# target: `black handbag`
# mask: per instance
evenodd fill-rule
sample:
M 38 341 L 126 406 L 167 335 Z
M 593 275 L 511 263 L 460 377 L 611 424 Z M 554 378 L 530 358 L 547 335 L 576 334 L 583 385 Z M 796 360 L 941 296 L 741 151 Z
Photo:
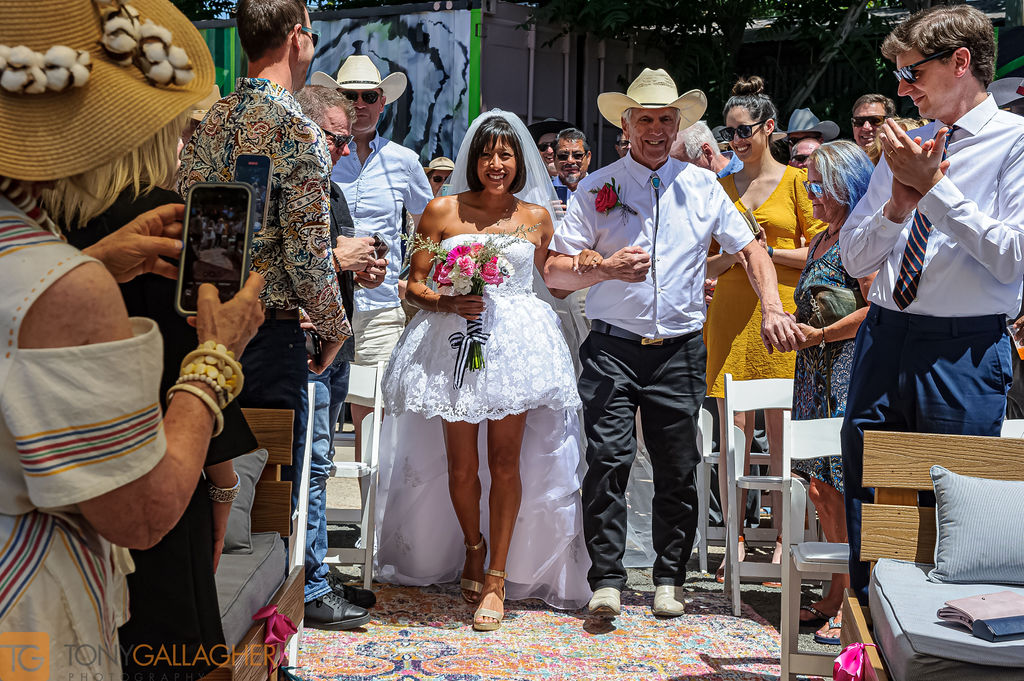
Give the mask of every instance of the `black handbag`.
M 860 308 L 865 306 L 866 302 L 859 288 L 852 289 L 843 287 L 821 284 L 808 287 L 811 303 L 812 312 L 807 323 L 811 326 L 817 328 L 824 328 L 851 314 Z

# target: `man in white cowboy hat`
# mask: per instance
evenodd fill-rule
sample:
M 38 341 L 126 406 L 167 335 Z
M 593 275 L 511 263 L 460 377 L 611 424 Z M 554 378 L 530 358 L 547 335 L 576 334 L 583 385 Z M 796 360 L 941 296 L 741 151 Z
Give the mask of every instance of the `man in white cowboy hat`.
M 367 55 L 352 55 L 345 60 L 335 78 L 323 72 L 315 72 L 310 83 L 337 89 L 354 104 L 356 115 L 351 127 L 356 153 L 341 158 L 334 168 L 331 177 L 340 187 L 349 205 L 357 236 L 379 235 L 388 248 L 388 265 L 384 283 L 373 290 L 360 289 L 355 292 L 355 310 L 353 324 L 356 342 L 354 364 L 364 366 L 376 366 L 379 361 L 387 361 L 406 324 L 406 317 L 401 305 L 399 278 L 402 262 L 403 207 L 412 215 L 415 223 L 434 195 L 417 154 L 411 150 L 378 134 L 377 126 L 385 105 L 396 101 L 406 89 L 408 79 L 404 73 L 395 72 L 382 79 L 379 71 Z M 349 396 L 356 427 L 356 455 L 360 454 L 361 421 L 372 409 L 372 402 Z
M 625 487 L 636 451 L 635 418 L 639 408 L 654 471 L 653 529 L 657 555 L 653 569 L 655 615 L 669 617 L 683 614 L 683 586 L 697 526 L 697 498 L 694 473 L 699 457 L 696 447 L 696 416 L 706 393 L 704 344 L 701 333 L 705 315 L 704 284 L 706 253 L 713 237 L 726 252 L 737 253 L 762 301 L 763 317 L 762 336 L 766 346 L 792 352 L 803 337 L 784 311 L 778 293 L 774 268 L 712 172 L 671 158 L 668 153 L 678 131 L 698 121 L 706 108 L 705 95 L 696 89 L 679 96 L 674 82 L 664 70 L 645 69 L 625 93 L 602 93 L 597 104 L 604 118 L 625 130 L 631 143 L 630 154 L 583 179 L 564 219 L 556 228 L 544 277 L 548 287 L 572 291 L 591 286 L 585 307 L 593 329 L 579 352 L 583 369 L 578 388 L 584 403 L 588 469 L 583 485 L 584 528 L 592 564 L 588 580 L 594 592 L 589 611 L 598 616 L 617 616 L 626 575 L 622 562 L 626 529 Z M 573 256 L 588 247 L 599 252 L 605 261 L 583 275 L 573 270 Z

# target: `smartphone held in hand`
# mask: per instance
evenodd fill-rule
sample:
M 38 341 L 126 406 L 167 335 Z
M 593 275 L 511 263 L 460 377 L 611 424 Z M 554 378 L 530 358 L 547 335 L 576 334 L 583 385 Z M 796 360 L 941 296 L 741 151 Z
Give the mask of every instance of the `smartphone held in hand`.
M 180 260 L 175 307 L 178 313 L 185 316 L 196 314 L 199 287 L 204 283 L 214 284 L 222 302 L 229 300 L 243 287 L 250 268 L 249 247 L 252 238 L 253 216 L 253 190 L 249 184 L 234 182 L 230 183 L 197 183 L 190 188 L 187 195 L 182 239 L 184 243 L 183 255 Z
M 253 215 L 253 232 L 259 232 L 266 221 L 268 207 L 267 197 L 269 190 L 272 167 L 272 161 L 268 156 L 262 155 L 241 154 L 236 159 L 234 174 L 234 181 L 247 183 L 252 187 L 254 196 Z

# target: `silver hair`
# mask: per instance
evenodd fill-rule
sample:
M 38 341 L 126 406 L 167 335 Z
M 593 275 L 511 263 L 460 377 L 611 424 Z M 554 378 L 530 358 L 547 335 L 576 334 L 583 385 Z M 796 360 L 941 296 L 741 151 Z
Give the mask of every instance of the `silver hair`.
M 699 121 L 682 130 L 678 133 L 684 147 L 686 155 L 690 159 L 697 159 L 703 155 L 703 144 L 709 144 L 717 157 L 719 155 L 718 144 L 713 135 L 710 129 L 705 121 Z

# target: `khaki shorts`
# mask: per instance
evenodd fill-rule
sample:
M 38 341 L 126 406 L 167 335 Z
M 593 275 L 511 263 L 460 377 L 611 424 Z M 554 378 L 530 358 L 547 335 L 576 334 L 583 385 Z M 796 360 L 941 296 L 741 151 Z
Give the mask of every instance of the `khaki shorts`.
M 380 361 L 388 362 L 392 352 L 405 328 L 406 316 L 402 307 L 362 311 L 356 310 L 353 315 L 352 325 L 355 342 L 355 352 L 353 364 L 364 366 L 375 366 Z M 356 397 L 350 396 L 345 399 L 349 403 L 372 407 L 372 401 Z

